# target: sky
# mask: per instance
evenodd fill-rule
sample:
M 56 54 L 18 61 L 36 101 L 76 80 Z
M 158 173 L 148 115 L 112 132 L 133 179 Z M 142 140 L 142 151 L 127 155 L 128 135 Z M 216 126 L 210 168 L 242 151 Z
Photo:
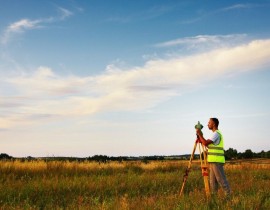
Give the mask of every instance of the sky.
M 220 122 L 219 128 L 224 137 L 225 149 L 233 148 L 240 152 L 250 149 L 254 152 L 266 151 L 270 150 L 267 135 L 270 123 L 270 35 L 269 18 L 270 0 L 243 1 L 155 0 L 112 0 L 53 0 L 47 1 L 25 0 L 0 1 L 0 152 L 16 157 L 32 156 L 37 157 L 56 156 L 85 157 L 96 155 L 122 156 L 173 155 L 191 154 L 196 138 L 194 125 L 199 121 L 204 125 L 203 132 L 206 139 L 210 138 L 212 133 L 207 126 L 210 117 L 217 117 Z

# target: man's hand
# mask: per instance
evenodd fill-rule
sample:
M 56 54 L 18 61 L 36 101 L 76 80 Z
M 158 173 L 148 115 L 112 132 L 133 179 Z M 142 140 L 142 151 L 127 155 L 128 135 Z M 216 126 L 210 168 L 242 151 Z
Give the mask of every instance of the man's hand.
M 208 139 L 209 140 L 204 139 L 202 131 L 200 129 L 196 129 L 197 138 L 196 142 L 198 143 L 202 143 L 205 147 L 206 146 L 210 144 L 214 142 L 213 141 Z
M 198 137 L 196 140 L 196 143 L 202 143 L 200 139 Z
M 202 131 L 201 133 L 201 129 L 196 129 L 196 134 L 201 137 L 203 136 Z

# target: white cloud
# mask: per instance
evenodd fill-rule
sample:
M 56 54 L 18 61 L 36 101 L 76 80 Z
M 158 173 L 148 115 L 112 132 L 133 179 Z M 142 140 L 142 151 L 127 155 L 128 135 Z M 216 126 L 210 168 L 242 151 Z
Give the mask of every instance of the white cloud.
M 37 21 L 32 21 L 27 19 L 23 19 L 21 20 L 11 24 L 8 28 L 7 31 L 10 32 L 20 32 L 24 30 L 29 29 L 35 28 L 40 21 L 36 20 Z
M 224 11 L 232 10 L 241 9 L 246 9 L 256 7 L 260 5 L 251 4 L 247 3 L 245 4 L 237 4 L 221 9 Z
M 64 20 L 72 15 L 73 13 L 66 9 L 60 7 L 58 8 L 61 14 L 58 16 L 48 18 L 44 18 L 33 20 L 28 19 L 26 18 L 22 19 L 10 24 L 4 31 L 1 37 L 1 43 L 6 45 L 15 34 L 22 33 L 28 30 L 34 30 L 32 29 L 42 28 L 42 24 L 60 21 Z
M 32 21 L 28 19 L 22 19 L 9 25 L 5 31 L 1 39 L 1 43 L 4 44 L 6 44 L 8 42 L 12 35 L 19 33 L 21 33 L 27 30 L 35 29 L 40 27 L 39 24 L 41 22 L 40 20 L 36 20 Z
M 199 16 L 193 15 L 188 19 L 180 21 L 181 24 L 191 24 L 200 21 L 205 18 L 211 16 L 221 13 L 228 12 L 235 10 L 252 9 L 254 9 L 258 7 L 265 7 L 270 5 L 268 4 L 259 4 L 249 3 L 245 3 L 243 4 L 236 4 L 226 7 L 225 7 L 215 10 L 202 13 L 201 12 Z M 213 18 L 215 18 L 214 16 Z
M 237 42 L 239 45 L 239 41 L 244 40 L 248 36 L 245 34 L 231 34 L 227 35 L 200 35 L 192 37 L 186 37 L 168 41 L 167 42 L 159 43 L 154 46 L 159 47 L 164 47 L 183 46 L 187 46 L 191 47 L 201 45 L 211 45 L 213 48 L 213 45 L 220 47 L 220 45 L 224 45 L 224 44 L 228 45 L 228 43 L 232 43 Z
M 256 40 L 248 43 L 232 47 L 224 47 L 202 53 L 181 57 L 176 57 L 168 59 L 149 60 L 144 66 L 122 70 L 112 65 L 109 65 L 106 72 L 97 76 L 80 77 L 72 75 L 63 77 L 56 74 L 48 67 L 41 67 L 33 74 L 26 74 L 8 78 L 0 79 L 0 100 L 7 105 L 1 107 L 6 115 L 2 116 L 0 123 L 0 128 L 7 128 L 15 125 L 43 121 L 59 119 L 64 119 L 67 117 L 85 116 L 97 113 L 115 111 L 127 111 L 142 110 L 150 108 L 167 99 L 185 93 L 189 88 L 193 88 L 208 81 L 230 74 L 240 73 L 244 71 L 255 71 L 270 66 L 270 40 Z
M 64 8 L 60 7 L 59 8 L 59 9 L 61 13 L 60 19 L 64 20 L 65 19 L 73 15 L 74 14 L 70 11 Z

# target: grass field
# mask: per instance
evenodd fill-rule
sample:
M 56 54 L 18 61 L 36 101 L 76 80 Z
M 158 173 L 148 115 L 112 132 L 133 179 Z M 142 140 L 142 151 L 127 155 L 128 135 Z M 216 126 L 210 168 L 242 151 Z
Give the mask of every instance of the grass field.
M 150 209 L 249 209 L 270 209 L 270 159 L 257 159 L 259 160 L 240 161 L 228 162 L 225 166 L 227 177 L 232 189 L 233 195 L 230 201 L 225 201 L 222 190 L 208 201 L 205 197 L 203 180 L 198 162 L 194 162 L 185 187 L 183 196 L 179 198 L 179 191 L 182 184 L 184 171 L 189 161 L 154 161 L 146 164 L 139 161 L 135 162 L 125 162 L 121 163 L 115 162 L 105 163 L 88 162 L 32 161 L 34 162 L 4 161 L 0 162 L 0 209 L 122 209 Z

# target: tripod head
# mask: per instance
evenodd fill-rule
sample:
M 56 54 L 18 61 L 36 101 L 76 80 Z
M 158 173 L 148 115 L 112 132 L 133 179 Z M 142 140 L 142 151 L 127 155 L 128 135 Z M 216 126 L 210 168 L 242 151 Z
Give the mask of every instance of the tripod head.
M 200 129 L 200 131 L 203 127 L 202 123 L 201 125 L 199 120 L 198 122 L 195 126 L 195 129 Z
M 199 120 L 198 123 L 195 125 L 195 129 L 197 129 L 201 130 L 203 127 L 202 123 L 201 125 Z M 199 136 L 197 134 L 197 139 L 199 139 Z

